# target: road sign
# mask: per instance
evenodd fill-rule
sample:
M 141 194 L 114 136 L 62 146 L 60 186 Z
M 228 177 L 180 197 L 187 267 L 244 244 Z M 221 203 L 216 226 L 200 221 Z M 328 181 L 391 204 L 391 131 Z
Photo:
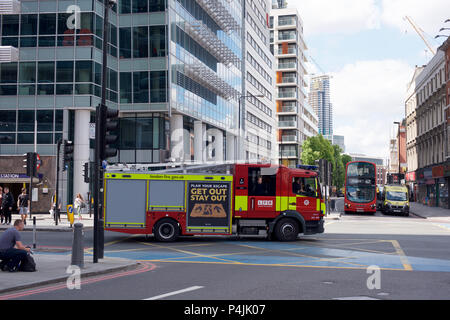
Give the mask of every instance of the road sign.
M 74 221 L 73 206 L 73 205 L 69 204 L 71 205 L 67 205 L 67 218 L 71 225 L 73 225 Z

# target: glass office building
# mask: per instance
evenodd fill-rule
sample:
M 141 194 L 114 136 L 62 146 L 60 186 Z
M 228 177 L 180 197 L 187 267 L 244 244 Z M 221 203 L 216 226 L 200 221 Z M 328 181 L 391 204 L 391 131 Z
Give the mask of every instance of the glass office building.
M 107 105 L 120 111 L 120 138 L 117 157 L 109 161 L 125 163 L 157 163 L 170 161 L 217 160 L 233 159 L 237 131 L 238 100 L 242 90 L 242 45 L 241 30 L 242 12 L 241 1 L 212 0 L 120 0 L 110 9 L 107 75 Z M 95 108 L 101 102 L 103 26 L 104 1 L 94 0 L 1 0 L 0 21 L 0 136 L 10 136 L 9 140 L 0 144 L 0 174 L 20 174 L 25 171 L 21 160 L 25 152 L 36 151 L 42 159 L 37 197 L 39 202 L 46 200 L 54 192 L 55 182 L 57 140 L 65 139 L 74 141 L 74 162 L 64 173 L 60 182 L 64 203 L 78 192 L 87 195 L 88 187 L 83 178 L 83 164 L 93 159 L 93 127 Z M 11 185 L 29 182 L 20 176 L 14 180 L 0 177 L 0 185 Z M 15 49 L 18 55 L 2 55 Z M 50 199 L 41 210 L 48 211 Z M 207 144 L 213 144 L 215 148 L 212 152 Z

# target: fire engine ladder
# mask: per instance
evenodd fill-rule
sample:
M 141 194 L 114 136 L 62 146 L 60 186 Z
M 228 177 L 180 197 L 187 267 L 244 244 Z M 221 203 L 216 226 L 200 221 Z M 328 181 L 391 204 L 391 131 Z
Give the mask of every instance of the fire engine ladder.
M 150 173 L 198 173 L 223 174 L 230 174 L 232 167 L 236 162 L 232 161 L 227 161 L 225 162 L 217 162 L 205 163 L 187 162 L 148 164 L 120 164 L 110 165 L 106 167 L 106 172 L 137 172 L 141 173 L 145 172 Z

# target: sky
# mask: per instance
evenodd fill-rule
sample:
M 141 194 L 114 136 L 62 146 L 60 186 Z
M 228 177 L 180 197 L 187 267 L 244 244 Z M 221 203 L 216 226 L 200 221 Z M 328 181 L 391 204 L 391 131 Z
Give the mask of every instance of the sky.
M 427 41 L 436 50 L 445 38 L 433 39 L 438 34 L 450 35 L 450 31 L 439 32 L 439 28 L 450 27 L 450 22 L 444 23 L 450 16 L 450 0 L 288 0 L 288 7 L 296 7 L 303 21 L 305 41 L 308 47 L 306 54 L 308 58 L 309 76 L 324 72 L 332 76 L 330 87 L 331 102 L 333 106 L 334 134 L 345 136 L 346 152 L 364 154 L 387 159 L 389 154 L 389 140 L 397 131 L 397 126 L 393 122 L 402 120 L 405 116 L 404 106 L 407 84 L 412 78 L 415 66 L 426 65 L 433 56 L 424 42 L 404 18 L 408 15 L 424 33 Z

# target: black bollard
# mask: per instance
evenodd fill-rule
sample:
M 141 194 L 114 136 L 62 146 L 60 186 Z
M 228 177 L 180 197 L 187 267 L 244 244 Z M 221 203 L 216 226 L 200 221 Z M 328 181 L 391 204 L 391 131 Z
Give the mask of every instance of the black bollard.
M 36 247 L 36 217 L 33 217 L 33 249 L 37 248 Z
M 81 268 L 85 267 L 84 266 L 84 245 L 83 236 L 84 238 L 83 231 L 83 224 L 79 223 L 75 223 L 74 226 L 73 237 L 72 254 L 71 265 L 76 265 Z

